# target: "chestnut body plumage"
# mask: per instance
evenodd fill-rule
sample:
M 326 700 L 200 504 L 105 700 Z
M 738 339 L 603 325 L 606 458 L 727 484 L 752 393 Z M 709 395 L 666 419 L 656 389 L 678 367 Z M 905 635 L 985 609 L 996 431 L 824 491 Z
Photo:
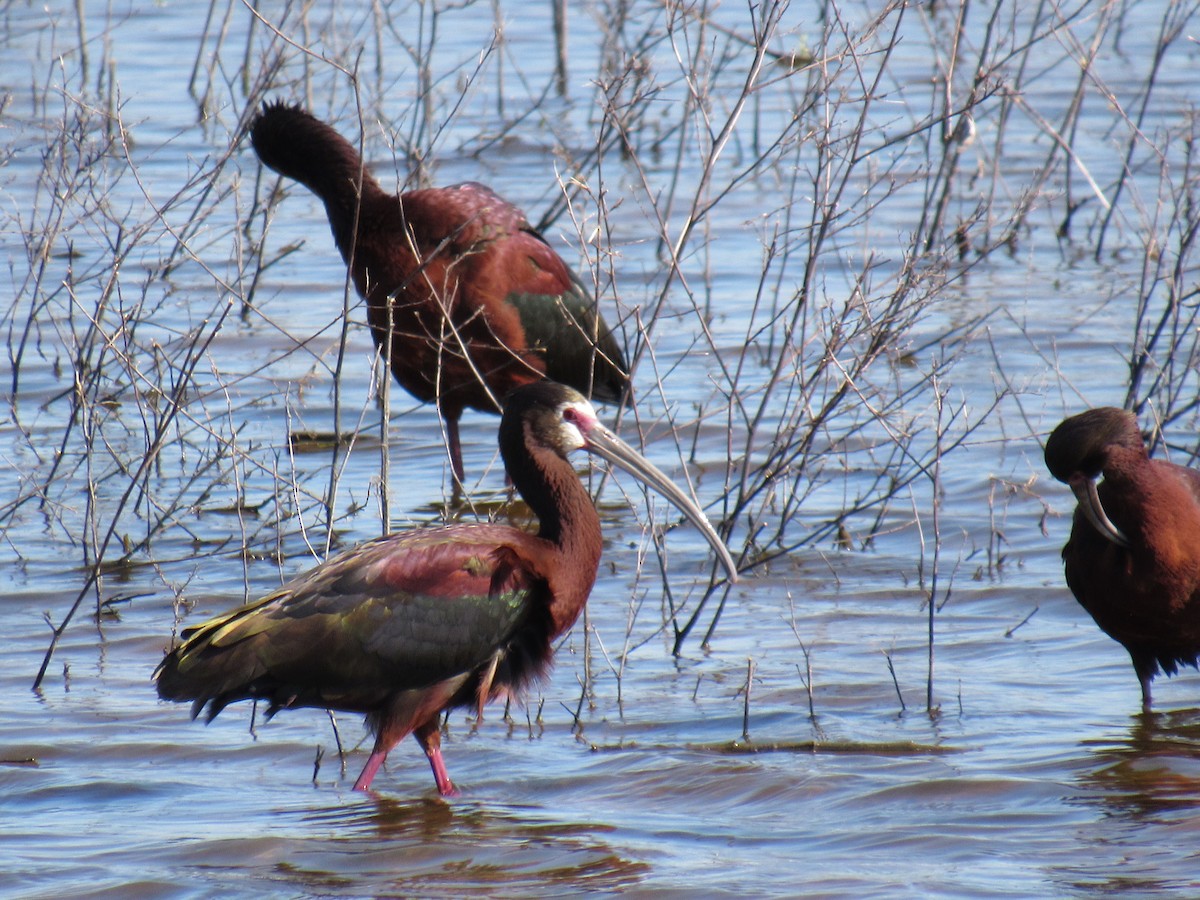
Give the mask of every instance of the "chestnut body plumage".
M 1102 630 L 1127 648 L 1141 686 L 1144 708 L 1151 708 L 1151 681 L 1160 671 L 1173 676 L 1181 664 L 1196 666 L 1200 648 L 1200 471 L 1149 457 L 1134 414 L 1115 408 L 1096 408 L 1066 419 L 1052 432 L 1045 449 L 1046 464 L 1054 477 L 1070 486 L 1079 500 L 1070 537 L 1063 550 L 1066 579 L 1073 594 Z
M 355 788 L 367 790 L 389 751 L 411 732 L 426 751 L 440 793 L 454 793 L 440 750 L 440 714 L 451 707 L 476 706 L 519 691 L 548 668 L 554 641 L 574 624 L 593 586 L 603 543 L 595 506 L 566 457 L 572 449 L 586 449 L 623 468 L 666 496 L 699 528 L 735 579 L 735 563 L 701 512 L 668 478 L 598 422 L 589 402 L 570 387 L 544 382 L 520 388 L 508 396 L 500 430 L 500 449 L 514 486 L 539 518 L 537 535 L 499 524 L 462 524 L 392 535 L 363 544 L 321 564 L 260 600 L 183 631 L 183 642 L 171 650 L 154 674 L 163 699 L 192 702 L 193 718 L 207 706 L 209 721 L 231 702 L 256 698 L 268 702 L 268 715 L 289 707 L 319 707 L 364 713 L 377 740 Z
M 335 130 L 298 107 L 278 102 L 265 104 L 250 128 L 252 145 L 264 165 L 306 186 L 323 200 L 337 246 L 367 304 L 368 324 L 398 383 L 420 401 L 435 403 L 445 421 L 449 455 L 457 481 L 463 478 L 458 422 L 465 407 L 498 414 L 500 400 L 513 388 L 547 378 L 570 386 L 599 401 L 620 402 L 628 391 L 627 367 L 621 347 L 596 309 L 592 295 L 518 209 L 481 184 L 471 183 L 392 194 L 385 191 L 365 167 L 359 152 Z

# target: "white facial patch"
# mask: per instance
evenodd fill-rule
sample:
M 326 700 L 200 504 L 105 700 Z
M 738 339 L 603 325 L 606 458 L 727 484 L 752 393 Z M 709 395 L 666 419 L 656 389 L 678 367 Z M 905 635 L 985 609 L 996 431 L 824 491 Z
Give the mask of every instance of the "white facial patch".
M 561 437 L 564 448 L 570 450 L 583 448 L 586 444 L 585 434 L 598 424 L 598 418 L 593 406 L 585 398 L 562 403 L 558 408 L 558 414 L 561 424 Z

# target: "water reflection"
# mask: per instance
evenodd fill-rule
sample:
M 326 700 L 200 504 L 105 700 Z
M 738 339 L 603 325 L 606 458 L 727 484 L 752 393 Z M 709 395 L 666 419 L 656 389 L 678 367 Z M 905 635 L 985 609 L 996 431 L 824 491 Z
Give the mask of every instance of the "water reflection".
M 1100 791 L 1099 797 L 1111 813 L 1135 820 L 1157 819 L 1160 815 L 1182 809 L 1190 811 L 1200 806 L 1200 709 L 1141 712 L 1133 717 L 1127 738 L 1122 744 L 1097 749 L 1093 758 L 1096 765 L 1081 779 L 1086 786 Z
M 1200 708 L 1161 712 L 1141 712 L 1132 717 L 1127 737 L 1121 742 L 1095 748 L 1078 780 L 1084 791 L 1077 798 L 1085 808 L 1099 807 L 1102 813 L 1077 831 L 1080 844 L 1070 855 L 1070 860 L 1051 874 L 1069 892 L 1085 895 L 1153 895 L 1194 891 L 1200 867 L 1200 854 L 1180 850 L 1195 844 L 1200 814 Z
M 304 866 L 291 869 L 296 882 L 310 886 L 315 872 L 326 882 L 331 875 L 352 875 L 356 887 L 371 883 L 375 890 L 450 896 L 474 886 L 495 884 L 514 894 L 553 892 L 583 888 L 617 890 L 637 884 L 649 871 L 648 863 L 628 858 L 600 836 L 611 828 L 591 823 L 556 821 L 536 807 L 506 808 L 459 799 L 451 803 L 440 798 L 398 799 L 373 793 L 358 803 L 295 811 L 304 832 L 327 835 L 304 854 Z
M 351 805 L 341 803 L 324 807 L 314 807 L 293 811 L 303 823 L 324 829 L 345 838 L 357 838 L 361 836 L 403 839 L 425 839 L 438 837 L 446 831 L 461 810 L 456 810 L 448 801 L 433 797 L 401 800 L 376 793 L 362 794 L 362 802 Z

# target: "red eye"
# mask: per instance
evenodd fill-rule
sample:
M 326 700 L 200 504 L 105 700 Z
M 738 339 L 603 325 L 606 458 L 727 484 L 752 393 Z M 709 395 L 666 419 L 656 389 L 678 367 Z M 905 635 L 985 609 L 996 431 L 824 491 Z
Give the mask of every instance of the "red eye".
M 582 436 L 590 433 L 596 424 L 596 420 L 589 410 L 578 406 L 570 405 L 562 408 L 561 416 L 563 424 L 571 426 Z

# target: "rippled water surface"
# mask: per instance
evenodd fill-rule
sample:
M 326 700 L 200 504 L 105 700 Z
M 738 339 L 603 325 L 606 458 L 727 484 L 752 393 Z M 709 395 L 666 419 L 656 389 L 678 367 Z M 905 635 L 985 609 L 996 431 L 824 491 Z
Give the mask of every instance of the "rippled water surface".
M 659 517 L 619 475 L 601 496 L 607 550 L 586 616 L 559 647 L 553 674 L 522 707 L 449 717 L 443 751 L 462 796 L 440 799 L 415 742 L 397 747 L 368 797 L 349 789 L 368 749 L 356 717 L 338 717 L 345 767 L 325 712 L 286 712 L 266 724 L 241 703 L 205 727 L 156 697 L 149 676 L 177 629 L 259 594 L 311 564 L 323 538 L 297 528 L 270 494 L 225 478 L 154 541 L 154 553 L 105 574 L 103 616 L 89 593 L 53 656 L 40 690 L 30 690 L 50 640 L 85 579 L 76 524 L 116 481 L 7 513 L 0 549 L 0 895 L 17 897 L 400 896 L 566 896 L 585 890 L 639 895 L 892 897 L 1185 896 L 1200 891 L 1200 675 L 1158 680 L 1155 713 L 1141 714 L 1137 683 L 1124 651 L 1097 630 L 1064 587 L 1059 556 L 1073 504 L 1069 491 L 1044 475 L 1039 441 L 1067 412 L 1122 401 L 1140 257 L 1135 244 L 1096 263 L 1035 217 L 1029 233 L 949 283 L 911 337 L 914 349 L 961 322 L 990 315 L 948 375 L 950 394 L 981 414 L 1009 387 L 981 428 L 943 460 L 938 522 L 927 484 L 902 493 L 870 546 L 812 542 L 748 573 L 733 591 L 707 648 L 694 636 L 675 657 L 661 611 L 667 602 L 645 522 Z M 4 242 L 15 296 L 32 265 L 22 227 L 47 207 L 41 122 L 53 121 L 81 84 L 120 106 L 133 170 L 100 191 L 129 213 L 165 203 L 196 171 L 227 151 L 240 114 L 237 65 L 254 75 L 280 47 L 242 5 L 131 2 L 77 21 L 74 9 L 8 4 L 0 70 Z M 300 240 L 255 286 L 261 317 L 229 319 L 203 357 L 228 388 L 224 420 L 212 394 L 188 409 L 217 435 L 237 429 L 248 459 L 318 496 L 328 483 L 328 448 L 288 453 L 288 431 L 332 429 L 332 377 L 344 277 L 318 201 L 293 187 L 271 228 L 268 255 Z M 497 137 L 487 129 L 550 82 L 549 12 L 529 4 L 449 6 L 441 15 L 433 71 L 451 93 L 504 21 L 506 42 L 436 151 L 438 181 L 484 180 L 537 216 L 557 198 L 557 161 L 536 115 Z M 216 288 L 231 256 L 249 252 L 239 236 L 259 166 L 242 145 L 221 177 L 242 182 L 188 237 L 191 252 L 167 278 L 148 274 L 164 342 L 251 289 L 244 282 Z M 735 359 L 760 282 L 764 214 L 778 200 L 764 178 L 731 196 L 706 223 L 707 258 L 685 261 L 713 306 L 714 344 Z M 0 428 L 0 500 L 21 496 L 57 456 L 71 375 L 47 331 L 26 359 Z M 378 86 L 377 103 L 413 128 L 414 64 L 397 51 L 377 68 L 371 48 L 429 32 L 428 7 L 384 6 L 371 17 L 337 4 L 305 33 L 290 6 L 255 5 L 292 40 L 365 49 L 363 79 Z M 446 469 L 436 414 L 394 395 L 390 515 L 400 528 L 435 520 L 444 506 Z M 659 259 L 637 185 L 643 174 L 614 152 L 606 183 L 622 317 L 650 300 Z M 682 411 L 712 403 L 710 355 L 696 353 L 691 319 L 652 332 L 661 396 L 648 358 L 635 378 L 648 431 L 665 402 Z M 596 142 L 587 104 L 608 10 L 571 3 L 569 100 L 547 99 L 544 111 L 585 150 Z M 1119 47 L 1108 41 L 1096 78 L 1126 99 L 1142 84 L 1161 17 L 1160 3 L 1129 4 Z M 378 533 L 379 433 L 370 426 L 345 464 L 338 503 L 366 509 L 339 522 L 337 541 L 348 545 Z M 503 508 L 492 418 L 468 412 L 462 430 L 479 512 Z M 81 215 L 70 245 L 51 247 L 43 261 L 59 285 L 112 257 L 115 232 Z M 1188 44 L 1162 77 L 1142 129 L 1176 121 L 1200 99 L 1196 48 Z M 682 529 L 665 536 L 672 602 L 697 603 L 707 576 L 707 547 Z M 343 418 L 375 421 L 367 334 L 352 327 L 342 380 Z M 931 81 L 924 25 L 912 12 L 887 86 L 896 104 Z M 728 434 L 700 428 L 689 471 L 698 496 L 717 516 Z M 318 64 L 311 84 L 295 76 L 278 93 L 340 110 L 348 133 L 352 100 L 346 76 Z M 1033 116 L 1011 123 L 1012 192 L 1023 190 L 1021 160 L 1044 157 L 1051 145 Z M 1094 152 L 1078 162 L 1107 190 L 1123 158 L 1098 104 Z M 869 240 L 887 257 L 919 211 L 917 203 L 874 221 Z M 1078 71 L 1041 81 L 1030 100 L 1048 120 L 1062 113 Z M 797 514 L 799 531 L 834 514 L 846 495 L 828 481 Z M 800 47 L 817 10 L 794 3 L 781 22 L 780 47 Z M 940 584 L 934 636 L 933 713 L 926 709 L 929 580 L 936 565 Z M 149 476 L 161 485 L 182 479 L 193 451 L 182 442 Z M 963 151 L 964 173 L 986 158 L 991 122 L 981 108 L 978 144 Z M 550 234 L 572 261 L 580 237 L 564 216 Z M 716 9 L 719 26 L 747 32 L 744 6 Z M 4 319 L 11 349 L 31 312 L 20 305 Z M 847 254 L 831 259 L 823 287 L 841 291 Z M 373 160 L 385 184 L 396 176 L 377 133 Z M 137 255 L 126 262 L 123 303 L 141 280 Z M 649 452 L 679 475 L 669 440 Z M 113 403 L 103 414 L 135 421 L 138 409 Z M 647 52 L 686 57 L 696 49 L 662 44 Z M 86 79 L 76 49 L 82 31 L 88 52 Z M 293 335 L 320 334 L 299 353 Z

